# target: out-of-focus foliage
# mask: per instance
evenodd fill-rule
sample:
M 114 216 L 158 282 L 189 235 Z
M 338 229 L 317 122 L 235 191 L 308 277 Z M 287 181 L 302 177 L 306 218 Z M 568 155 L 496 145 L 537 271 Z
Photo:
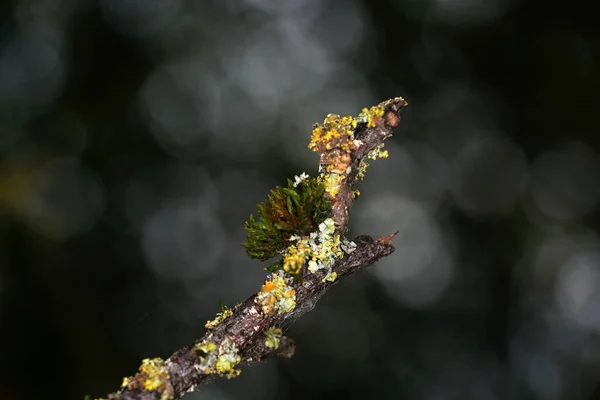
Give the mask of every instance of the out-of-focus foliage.
M 341 282 L 309 313 L 284 333 L 297 341 L 297 354 L 292 360 L 259 365 L 234 380 L 214 383 L 188 399 L 498 399 L 585 400 L 599 397 L 600 273 L 600 95 L 598 18 L 591 2 L 488 0 L 187 0 L 15 0 L 0 3 L 0 362 L 0 400 L 95 398 L 112 391 L 146 358 L 163 357 L 202 335 L 204 322 L 214 317 L 219 298 L 230 307 L 259 290 L 265 275 L 260 261 L 249 260 L 242 245 L 244 222 L 271 189 L 303 171 L 316 172 L 319 157 L 306 148 L 313 124 L 331 113 L 354 116 L 364 107 L 398 95 L 410 102 L 399 129 L 386 144 L 390 158 L 371 165 L 350 214 L 350 235 L 386 235 L 397 231 L 396 252 L 369 271 Z

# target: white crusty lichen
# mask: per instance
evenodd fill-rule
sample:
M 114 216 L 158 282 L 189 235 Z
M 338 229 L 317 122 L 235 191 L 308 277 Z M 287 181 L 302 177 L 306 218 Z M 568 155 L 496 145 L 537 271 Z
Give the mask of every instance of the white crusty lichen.
M 295 175 L 295 180 L 293 184 L 293 187 L 297 187 L 301 182 L 309 178 L 309 175 L 304 172 L 299 176 Z

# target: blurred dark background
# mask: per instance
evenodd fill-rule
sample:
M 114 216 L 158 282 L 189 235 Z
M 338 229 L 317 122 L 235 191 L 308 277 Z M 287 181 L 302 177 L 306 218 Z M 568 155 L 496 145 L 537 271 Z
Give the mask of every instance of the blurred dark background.
M 397 252 L 368 271 L 342 282 L 286 333 L 297 340 L 297 355 L 291 360 L 273 361 L 245 370 L 237 380 L 219 380 L 185 399 L 484 399 L 600 399 L 600 156 L 598 151 L 600 128 L 600 29 L 591 3 L 502 0 L 220 0 L 13 0 L 0 5 L 0 400 L 97 398 L 117 389 L 123 377 L 134 373 L 142 358 L 168 355 L 204 334 L 204 323 L 219 310 L 219 300 L 231 306 L 257 291 L 265 274 L 260 262 L 245 257 L 243 223 L 272 187 L 303 171 L 316 175 L 317 155 L 306 149 L 312 125 L 328 113 L 357 114 L 361 108 L 398 95 L 410 101 L 400 129 L 387 145 L 391 158 L 372 163 L 353 210 L 350 237 L 362 234 L 385 235 L 398 230 Z

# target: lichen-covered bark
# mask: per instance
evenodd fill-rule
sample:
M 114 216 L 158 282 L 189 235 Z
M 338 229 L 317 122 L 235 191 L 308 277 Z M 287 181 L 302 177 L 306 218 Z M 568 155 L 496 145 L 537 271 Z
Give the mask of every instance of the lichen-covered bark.
M 353 201 L 353 186 L 357 180 L 357 176 L 362 170 L 361 163 L 367 155 L 384 143 L 385 139 L 391 136 L 393 131 L 400 123 L 400 112 L 407 104 L 403 98 L 399 97 L 384 102 L 367 110 L 363 110 L 366 119 L 365 123 L 357 126 L 353 133 L 355 148 L 346 149 L 342 146 L 334 146 L 330 149 L 325 148 L 321 153 L 320 169 L 326 171 L 340 169 L 339 164 L 349 167 L 350 172 L 343 171 L 345 178 L 341 181 L 341 185 L 336 196 L 331 196 L 333 201 L 331 215 L 336 225 L 336 230 L 339 234 L 344 232 L 348 223 L 349 211 Z M 350 156 L 347 162 L 339 161 L 346 159 L 346 155 Z
M 322 295 L 340 279 L 366 268 L 394 251 L 393 234 L 376 239 L 366 236 L 359 236 L 353 241 L 356 246 L 353 251 L 347 252 L 331 267 L 337 278 L 326 279 L 326 271 L 304 274 L 301 280 L 286 280 L 285 292 L 295 300 L 295 305 L 291 311 L 283 311 L 265 304 L 259 294 L 255 294 L 235 307 L 227 318 L 213 323 L 203 337 L 176 352 L 167 360 L 145 360 L 137 375 L 125 379 L 120 390 L 107 396 L 110 400 L 122 399 L 177 399 L 194 390 L 199 385 L 219 375 L 233 377 L 240 373 L 239 367 L 272 358 L 290 358 L 294 353 L 294 341 L 282 336 L 277 342 L 278 348 L 268 347 L 265 342 L 266 334 L 273 326 L 296 319 L 311 310 Z M 364 159 L 382 146 L 384 140 L 389 137 L 400 121 L 399 113 L 406 103 L 402 98 L 395 98 L 365 110 L 358 118 L 329 116 L 324 125 L 315 127 L 311 147 L 321 154 L 321 177 L 334 182 L 327 194 L 332 203 L 331 217 L 335 223 L 336 233 L 343 234 L 347 227 L 349 211 L 355 196 L 353 184 L 364 175 Z M 275 283 L 269 282 L 263 286 L 262 294 L 276 287 Z M 218 365 L 209 362 L 210 357 L 219 357 Z

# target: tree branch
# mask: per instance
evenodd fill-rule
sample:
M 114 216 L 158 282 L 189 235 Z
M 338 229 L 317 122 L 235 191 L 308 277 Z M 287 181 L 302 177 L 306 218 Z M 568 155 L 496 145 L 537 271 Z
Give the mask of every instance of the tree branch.
M 255 363 L 271 358 L 289 358 L 294 354 L 295 346 L 293 340 L 281 335 L 281 331 L 276 328 L 279 324 L 292 322 L 312 309 L 324 293 L 342 278 L 366 268 L 394 251 L 393 234 L 377 239 L 366 236 L 359 236 L 345 246 L 342 256 L 326 270 L 307 271 L 305 266 L 301 281 L 282 271 L 272 274 L 260 291 L 230 310 L 226 309 L 213 321 L 207 322 L 207 332 L 201 339 L 177 351 L 166 361 L 157 358 L 144 360 L 137 375 L 124 379 L 121 389 L 107 396 L 109 400 L 157 399 L 166 400 L 177 399 L 218 375 L 230 378 L 237 376 L 241 372 L 238 367 Z M 367 165 L 365 158 L 385 157 L 388 153 L 381 150 L 384 140 L 389 137 L 400 122 L 399 112 L 407 103 L 401 98 L 394 98 L 364 111 L 356 118 L 328 115 L 323 124 L 315 125 L 309 147 L 320 153 L 320 173 L 326 188 L 325 195 L 332 205 L 330 213 L 338 235 L 345 233 L 349 213 L 353 200 L 358 194 L 353 185 L 362 179 Z M 277 309 L 277 301 L 285 305 Z

